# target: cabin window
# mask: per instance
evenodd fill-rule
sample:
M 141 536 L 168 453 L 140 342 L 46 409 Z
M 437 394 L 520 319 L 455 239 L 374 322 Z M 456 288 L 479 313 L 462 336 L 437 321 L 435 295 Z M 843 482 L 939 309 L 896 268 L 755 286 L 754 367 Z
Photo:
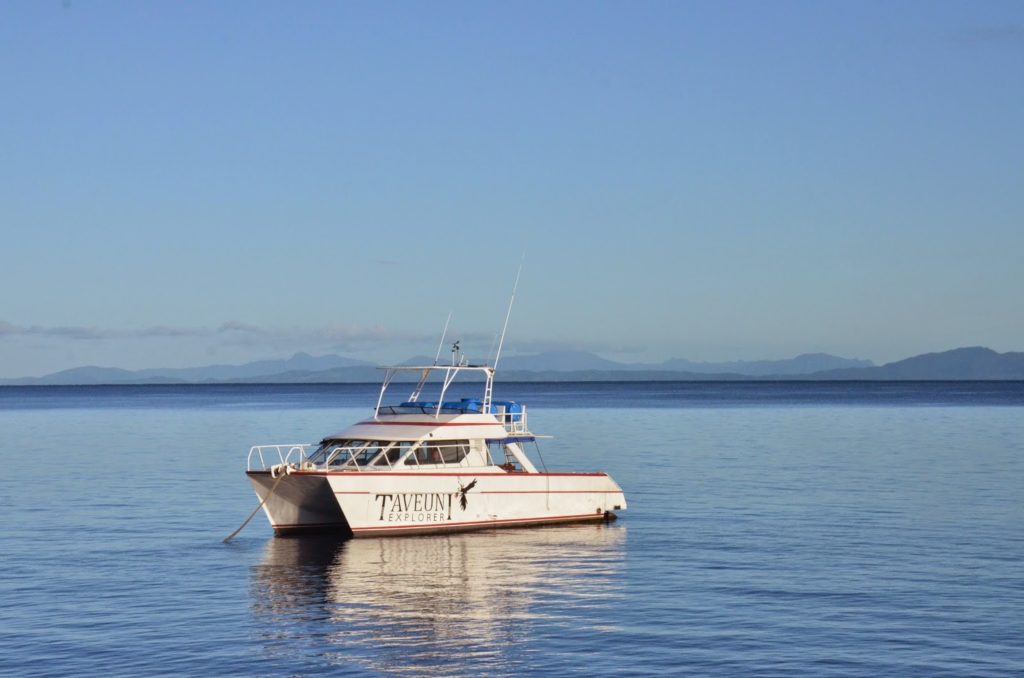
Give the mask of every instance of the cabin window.
M 381 443 L 385 450 L 384 454 L 380 455 L 373 463 L 374 466 L 381 466 L 390 467 L 396 463 L 400 458 L 406 454 L 411 446 L 411 442 L 401 441 L 403 442 Z
M 469 449 L 469 440 L 465 441 L 452 441 L 448 443 L 440 445 L 438 449 L 443 463 L 448 464 L 455 464 L 459 463 L 467 456 Z
M 318 449 L 309 459 L 316 464 L 326 464 L 332 467 L 342 467 L 365 466 L 381 453 L 382 450 L 392 443 L 385 441 L 371 441 L 351 439 L 333 439 L 323 441 Z
M 368 451 L 374 446 L 370 441 L 356 440 L 339 440 L 328 456 L 330 466 L 337 467 L 359 465 L 364 465 L 371 457 L 376 455 L 379 450 Z M 355 458 L 355 464 L 352 462 Z
M 363 445 L 362 441 L 356 441 L 336 439 L 324 439 L 320 444 L 317 450 L 308 457 L 309 461 L 320 465 L 330 461 L 334 463 L 342 463 L 339 461 L 335 461 L 339 455 L 339 449 L 356 442 L 360 448 Z
M 308 460 L 321 465 L 325 460 L 328 447 L 330 441 L 322 441 L 316 450 L 308 456 Z
M 424 441 L 416 451 L 406 461 L 406 465 L 431 465 L 458 464 L 467 456 L 469 449 L 469 440 L 456 440 L 454 441 Z
M 387 447 L 389 443 L 385 441 L 367 441 L 362 448 L 352 450 L 353 454 L 348 456 L 349 458 L 347 465 L 352 465 L 354 455 L 354 464 L 358 466 L 365 466 L 379 456 L 383 449 Z

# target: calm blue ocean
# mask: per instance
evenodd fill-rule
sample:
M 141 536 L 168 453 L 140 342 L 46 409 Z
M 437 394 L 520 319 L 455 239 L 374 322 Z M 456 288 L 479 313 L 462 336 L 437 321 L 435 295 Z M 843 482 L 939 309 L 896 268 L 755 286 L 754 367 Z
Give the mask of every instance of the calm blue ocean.
M 262 514 L 229 546 L 221 542 L 257 504 L 243 471 L 252 443 L 315 441 L 366 414 L 376 397 L 375 386 L 0 387 L 0 675 L 37 675 L 587 675 L 685 673 L 697 675 L 1021 675 L 1024 671 L 1024 383 L 867 384 L 861 383 L 497 384 L 497 396 L 527 403 L 533 430 L 555 436 L 540 446 L 549 470 L 608 470 L 624 488 L 630 507 L 615 524 L 484 532 L 453 536 L 343 541 L 330 537 L 274 538 Z

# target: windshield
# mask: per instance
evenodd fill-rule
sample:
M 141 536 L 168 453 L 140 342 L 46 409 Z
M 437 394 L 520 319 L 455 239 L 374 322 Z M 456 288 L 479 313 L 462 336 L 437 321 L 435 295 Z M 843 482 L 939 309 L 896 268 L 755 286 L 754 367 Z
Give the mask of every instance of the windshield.
M 314 464 L 332 469 L 359 468 L 368 466 L 389 468 L 400 462 L 416 443 L 408 441 L 371 441 L 359 439 L 324 439 L 316 450 L 307 458 Z M 405 460 L 405 465 L 459 465 L 469 453 L 469 440 L 451 440 L 449 441 L 424 441 Z
M 367 463 L 381 451 L 380 445 L 388 445 L 388 442 L 368 441 L 356 439 L 329 439 L 323 441 L 318 449 L 308 459 L 318 465 L 326 464 L 333 467 L 355 464 L 361 466 Z

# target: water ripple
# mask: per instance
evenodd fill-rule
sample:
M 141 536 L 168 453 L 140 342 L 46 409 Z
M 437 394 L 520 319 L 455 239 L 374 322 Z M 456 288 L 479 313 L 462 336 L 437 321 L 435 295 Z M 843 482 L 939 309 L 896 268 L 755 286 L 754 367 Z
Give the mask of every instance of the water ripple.
M 619 384 L 614 408 L 606 387 L 578 386 L 580 393 L 605 393 L 600 407 L 538 408 L 530 423 L 556 438 L 543 443 L 544 458 L 553 469 L 606 469 L 625 487 L 630 506 L 618 523 L 402 539 L 272 538 L 265 524 L 254 523 L 230 546 L 220 542 L 254 506 L 241 470 L 248 444 L 264 438 L 306 439 L 340 427 L 363 410 L 331 410 L 313 402 L 322 392 L 258 391 L 246 407 L 243 391 L 149 393 L 141 405 L 130 388 L 105 404 L 81 403 L 98 395 L 48 395 L 44 406 L 0 404 L 3 449 L 0 502 L 9 517 L 0 530 L 0 675 L 509 675 L 513 674 L 880 675 L 1019 675 L 1024 672 L 1024 422 L 1019 405 L 986 405 L 999 394 L 988 389 L 967 407 L 944 401 L 930 385 L 922 396 L 907 385 L 874 401 L 866 392 L 805 406 L 791 393 L 781 402 L 761 385 L 746 393 L 711 386 L 710 398 L 734 398 L 722 406 L 698 406 L 695 384 L 671 407 L 672 387 L 640 395 Z M 555 407 L 572 388 L 532 386 Z M 966 388 L 948 399 L 970 398 Z

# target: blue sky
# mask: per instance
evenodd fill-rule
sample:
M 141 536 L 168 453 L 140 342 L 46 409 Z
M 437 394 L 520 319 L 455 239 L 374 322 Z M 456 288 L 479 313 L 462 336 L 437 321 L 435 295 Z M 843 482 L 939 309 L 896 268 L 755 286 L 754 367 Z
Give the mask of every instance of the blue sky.
M 967 344 L 1024 351 L 1024 5 L 1018 2 L 274 3 L 120 3 L 73 1 L 0 4 L 0 229 L 0 377 L 34 375 L 88 363 L 130 368 L 236 362 L 309 351 L 385 360 L 432 352 L 447 312 L 475 358 L 486 357 L 522 253 L 527 255 L 507 345 L 514 352 L 573 346 L 623 360 L 777 358 L 818 350 L 881 362 Z

